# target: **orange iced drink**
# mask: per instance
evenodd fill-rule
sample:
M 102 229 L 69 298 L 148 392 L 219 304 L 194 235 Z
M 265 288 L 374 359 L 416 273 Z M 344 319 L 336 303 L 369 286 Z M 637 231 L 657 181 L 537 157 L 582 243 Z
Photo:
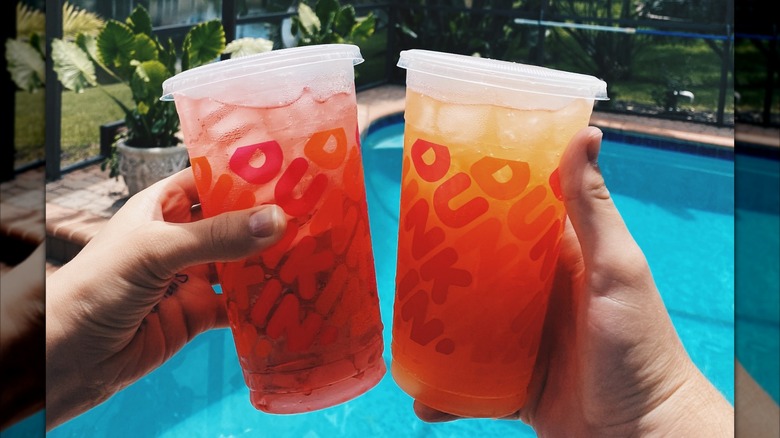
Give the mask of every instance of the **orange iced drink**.
M 290 49 L 296 57 L 285 59 L 287 50 L 217 63 L 210 68 L 238 76 L 229 87 L 222 82 L 171 92 L 175 101 L 205 217 L 267 203 L 279 204 L 288 218 L 286 234 L 275 246 L 246 260 L 218 265 L 218 272 L 238 355 L 253 406 L 268 413 L 299 413 L 325 408 L 350 400 L 376 385 L 384 374 L 382 330 L 370 237 L 358 131 L 352 62 L 360 56 L 354 47 L 334 45 L 317 53 L 310 49 Z M 329 61 L 307 71 L 307 63 L 317 63 L 322 55 L 340 57 L 342 62 Z M 286 90 L 253 90 L 252 80 Z M 246 71 L 261 70 L 247 79 Z M 286 78 L 282 83 L 275 75 Z
M 595 96 L 584 97 L 536 96 L 526 91 L 507 93 L 508 83 L 493 91 L 483 73 L 494 60 L 477 60 L 475 68 L 488 84 L 478 87 L 441 78 L 449 73 L 459 78 L 469 74 L 468 57 L 412 50 L 402 53 L 401 65 L 408 69 L 396 287 L 392 336 L 392 377 L 405 392 L 430 407 L 459 416 L 498 418 L 514 413 L 523 406 L 536 359 L 565 217 L 557 170 L 561 154 L 574 134 L 588 124 Z M 451 62 L 457 72 L 439 69 L 427 76 L 430 63 Z

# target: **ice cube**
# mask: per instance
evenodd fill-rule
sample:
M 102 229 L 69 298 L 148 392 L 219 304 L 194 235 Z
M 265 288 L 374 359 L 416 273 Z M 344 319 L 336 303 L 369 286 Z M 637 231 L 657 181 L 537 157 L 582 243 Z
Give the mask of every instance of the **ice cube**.
M 221 119 L 216 123 L 208 128 L 210 138 L 213 144 L 219 144 L 225 147 L 232 148 L 267 141 L 272 138 L 268 131 L 264 117 L 268 110 L 246 107 L 236 107 L 232 106 L 226 108 Z
M 550 111 L 506 109 L 508 110 L 498 111 L 496 115 L 497 139 L 501 150 L 506 150 L 509 155 L 502 158 L 527 160 L 531 150 L 549 147 L 557 127 Z
M 483 105 L 465 105 L 443 104 L 439 110 L 436 119 L 436 127 L 443 136 L 453 143 L 477 145 L 477 143 L 485 141 L 488 134 L 488 127 L 490 120 L 490 107 Z
M 417 99 L 418 104 L 407 105 L 405 112 L 405 121 L 421 130 L 432 133 L 436 125 L 436 107 L 430 99 Z
M 208 98 L 202 98 L 198 99 L 182 95 L 176 95 L 175 100 L 176 108 L 181 120 L 181 128 L 185 143 L 190 148 L 190 152 L 195 155 L 201 155 L 205 153 L 201 148 L 208 145 L 210 141 L 206 128 L 212 121 L 219 120 L 220 115 L 223 111 L 223 105 L 220 103 Z
M 588 125 L 592 107 L 592 103 L 583 99 L 578 99 L 553 114 L 559 127 L 555 132 L 555 142 L 560 145 L 567 145 L 576 132 Z

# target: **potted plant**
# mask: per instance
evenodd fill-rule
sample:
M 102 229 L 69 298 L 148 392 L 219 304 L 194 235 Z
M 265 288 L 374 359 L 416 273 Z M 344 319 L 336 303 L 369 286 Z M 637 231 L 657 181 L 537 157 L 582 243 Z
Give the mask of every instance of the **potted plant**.
M 220 20 L 215 19 L 199 23 L 189 30 L 178 48 L 170 37 L 165 43 L 153 33 L 149 12 L 139 4 L 124 22 L 110 19 L 96 36 L 80 33 L 71 39 L 55 39 L 52 43 L 52 57 L 55 71 L 64 88 L 77 92 L 94 85 L 106 92 L 125 114 L 124 124 L 114 144 L 113 153 L 102 165 L 109 168 L 111 177 L 122 176 L 131 196 L 151 184 L 186 167 L 188 163 L 187 152 L 179 135 L 180 125 L 174 103 L 160 100 L 163 81 L 182 71 L 214 61 L 224 52 L 252 53 L 247 47 L 256 51 L 271 50 L 270 46 L 253 44 L 245 39 L 226 48 L 224 30 Z M 131 91 L 132 103 L 125 102 L 109 92 L 98 80 L 97 71 L 105 72 L 110 78 L 126 85 Z

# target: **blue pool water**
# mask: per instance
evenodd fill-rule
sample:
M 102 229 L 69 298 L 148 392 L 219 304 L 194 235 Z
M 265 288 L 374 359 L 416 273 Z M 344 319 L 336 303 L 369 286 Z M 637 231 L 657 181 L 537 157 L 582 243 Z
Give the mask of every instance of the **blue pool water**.
M 673 321 L 693 360 L 733 404 L 734 308 L 734 161 L 643 147 L 604 140 L 600 162 L 606 181 L 632 233 L 646 254 Z M 430 437 L 488 436 L 533 437 L 533 430 L 517 421 L 493 420 L 465 420 L 441 424 L 425 424 L 416 419 L 412 411 L 412 400 L 395 385 L 389 373 L 376 388 L 348 403 L 314 413 L 284 416 L 267 415 L 251 407 L 229 330 L 225 328 L 200 335 L 162 367 L 94 409 L 49 432 L 51 437 L 91 436 L 220 437 L 262 436 L 314 438 L 319 437 L 411 436 Z M 363 143 L 369 210 L 386 344 L 385 358 L 389 365 L 399 191 L 403 124 L 391 123 L 371 131 Z

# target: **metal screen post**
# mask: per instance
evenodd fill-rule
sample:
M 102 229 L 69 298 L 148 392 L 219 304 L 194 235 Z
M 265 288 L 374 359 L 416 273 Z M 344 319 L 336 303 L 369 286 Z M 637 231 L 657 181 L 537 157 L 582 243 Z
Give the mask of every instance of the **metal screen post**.
M 61 113 L 62 109 L 61 104 L 62 99 L 61 92 L 61 86 L 53 69 L 53 62 L 51 56 L 46 56 L 45 63 L 45 102 L 46 106 L 45 113 L 45 154 L 46 158 L 45 171 L 47 181 L 58 180 L 61 176 Z M 46 0 L 45 4 L 46 22 L 45 26 L 46 32 L 46 50 L 48 54 L 52 53 L 51 48 L 51 43 L 54 38 L 62 38 L 62 2 L 58 0 Z
M 225 33 L 226 44 L 232 41 L 235 40 L 237 31 L 237 21 L 235 3 L 236 0 L 222 0 L 222 22 Z M 230 55 L 223 53 L 220 59 L 228 59 Z
M 726 38 L 723 45 L 723 53 L 721 67 L 720 87 L 717 112 L 717 126 L 724 126 L 725 120 L 724 116 L 727 90 L 728 86 L 728 76 L 730 71 L 733 71 L 733 64 L 731 54 L 733 49 L 734 29 L 733 25 L 727 23 L 726 28 Z M 734 11 L 733 2 L 728 2 L 726 21 L 728 23 L 733 23 Z
M 112 147 L 115 141 L 116 136 L 120 128 L 122 128 L 125 124 L 125 120 L 120 120 L 102 125 L 99 127 L 100 137 L 100 158 L 109 158 L 112 153 Z
M 395 28 L 397 21 L 397 6 L 395 3 L 391 3 L 388 7 L 387 37 L 385 59 L 385 81 L 392 84 L 394 76 L 397 47 L 396 41 L 397 31 Z
M 731 25 L 727 25 L 727 33 L 730 37 L 724 41 L 720 80 L 717 114 L 717 120 L 716 122 L 718 126 L 723 126 L 725 122 L 724 114 L 725 112 L 725 106 L 728 83 L 728 75 L 730 70 L 732 70 L 731 53 L 733 45 L 732 44 L 733 29 Z
M 772 37 L 769 41 L 768 46 L 769 49 L 766 56 L 766 76 L 764 92 L 764 98 L 762 116 L 762 124 L 765 126 L 771 126 L 771 116 L 773 95 L 774 79 L 779 60 L 778 57 L 778 48 L 777 44 L 778 38 L 778 33 L 777 24 L 772 24 Z
M 540 24 L 538 27 L 537 42 L 537 61 L 538 65 L 544 65 L 545 61 L 545 51 L 544 49 L 545 45 L 545 41 L 546 27 Z M 540 23 L 546 19 L 545 14 L 546 13 L 549 1 L 547 0 L 543 0 L 540 5 L 539 14 L 539 19 Z

